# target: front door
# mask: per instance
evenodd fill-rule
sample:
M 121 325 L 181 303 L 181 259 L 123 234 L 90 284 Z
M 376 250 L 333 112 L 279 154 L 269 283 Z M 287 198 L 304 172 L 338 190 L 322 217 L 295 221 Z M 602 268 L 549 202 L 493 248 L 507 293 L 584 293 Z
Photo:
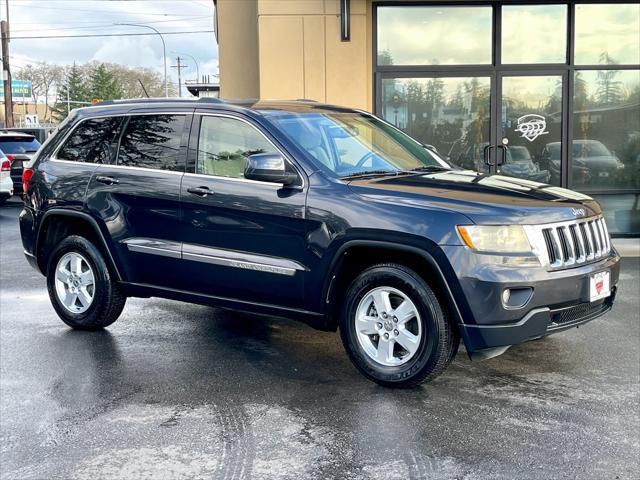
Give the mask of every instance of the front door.
M 303 305 L 304 279 L 312 260 L 312 253 L 306 249 L 305 188 L 303 180 L 297 187 L 285 187 L 281 184 L 244 179 L 245 160 L 249 155 L 260 153 L 280 153 L 274 145 L 257 127 L 241 118 L 232 116 L 203 114 L 195 116 L 189 145 L 188 169 L 182 181 L 181 193 L 183 216 L 182 245 L 183 268 L 187 269 L 185 289 L 209 295 L 254 303 L 299 307 Z
M 525 74 L 502 72 L 497 75 L 496 86 L 497 109 L 493 120 L 492 143 L 485 150 L 485 159 L 491 173 L 556 185 L 560 185 L 562 158 L 565 154 L 562 141 L 564 128 L 563 121 L 563 113 L 566 85 L 566 77 L 563 73 Z

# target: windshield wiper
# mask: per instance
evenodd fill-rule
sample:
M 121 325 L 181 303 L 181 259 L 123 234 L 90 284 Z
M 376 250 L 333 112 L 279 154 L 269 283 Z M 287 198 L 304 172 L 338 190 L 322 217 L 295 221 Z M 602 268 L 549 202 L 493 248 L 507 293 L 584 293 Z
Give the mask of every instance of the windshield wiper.
M 392 175 L 396 175 L 404 173 L 403 171 L 399 171 L 377 170 L 371 170 L 367 171 L 363 171 L 351 173 L 350 174 L 339 177 L 341 179 L 347 179 L 368 176 Z
M 428 165 L 430 166 L 423 166 L 417 167 L 409 170 L 407 171 L 414 172 L 429 172 L 448 171 L 452 169 L 442 166 L 432 165 Z

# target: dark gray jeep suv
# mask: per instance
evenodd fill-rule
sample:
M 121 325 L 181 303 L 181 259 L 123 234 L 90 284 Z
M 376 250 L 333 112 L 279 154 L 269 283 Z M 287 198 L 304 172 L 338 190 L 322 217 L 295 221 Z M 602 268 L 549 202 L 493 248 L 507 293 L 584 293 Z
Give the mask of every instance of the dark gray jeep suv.
M 367 377 L 386 386 L 410 386 L 439 375 L 455 357 L 461 337 L 471 358 L 486 358 L 500 354 L 511 345 L 580 325 L 607 312 L 614 302 L 620 259 L 612 247 L 599 205 L 588 196 L 536 182 L 457 169 L 391 125 L 365 112 L 304 101 L 244 103 L 163 100 L 114 102 L 74 111 L 38 152 L 23 174 L 25 205 L 19 220 L 27 260 L 46 276 L 52 305 L 64 322 L 74 328 L 93 330 L 108 326 L 118 318 L 128 296 L 161 297 L 302 320 L 319 329 L 340 331 L 344 346 L 355 366 Z

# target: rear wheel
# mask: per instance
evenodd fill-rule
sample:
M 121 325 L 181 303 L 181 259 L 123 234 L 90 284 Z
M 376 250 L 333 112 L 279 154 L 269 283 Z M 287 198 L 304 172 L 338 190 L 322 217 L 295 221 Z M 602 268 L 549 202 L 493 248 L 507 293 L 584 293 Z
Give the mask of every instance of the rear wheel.
M 341 317 L 340 328 L 343 343 L 354 365 L 368 378 L 382 385 L 396 387 L 410 387 L 434 378 L 444 371 L 456 354 L 459 343 L 458 333 L 448 320 L 440 303 L 430 286 L 413 270 L 398 264 L 384 264 L 371 267 L 362 272 L 352 283 L 347 291 Z
M 126 298 L 113 279 L 101 252 L 86 238 L 79 236 L 70 236 L 60 243 L 52 253 L 47 271 L 47 286 L 52 305 L 61 319 L 72 328 L 86 330 L 97 330 L 110 325 L 118 318 L 124 307 Z

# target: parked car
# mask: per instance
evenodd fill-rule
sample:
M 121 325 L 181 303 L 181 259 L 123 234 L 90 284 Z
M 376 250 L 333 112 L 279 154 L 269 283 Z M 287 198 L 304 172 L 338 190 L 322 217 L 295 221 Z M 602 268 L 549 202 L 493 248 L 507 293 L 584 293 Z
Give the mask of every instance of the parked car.
M 572 147 L 572 176 L 574 185 L 582 185 L 594 182 L 601 183 L 608 183 L 616 171 L 624 168 L 624 164 L 601 142 L 594 140 L 574 140 Z M 550 168 L 552 182 L 559 182 L 560 172 L 561 142 L 553 142 L 546 145 L 542 154 L 543 160 Z
M 614 302 L 619 274 L 619 257 L 611 244 L 599 204 L 586 195 L 530 181 L 453 169 L 404 133 L 370 114 L 341 107 L 308 102 L 227 103 L 219 101 L 118 101 L 76 111 L 45 145 L 23 175 L 25 205 L 19 217 L 22 241 L 27 261 L 45 276 L 54 311 L 71 328 L 93 330 L 109 326 L 120 316 L 128 296 L 161 297 L 302 320 L 321 330 L 339 331 L 350 360 L 366 377 L 386 386 L 411 386 L 439 375 L 455 357 L 461 337 L 471 358 L 479 359 L 501 354 L 512 345 L 578 326 L 607 312 Z
M 10 162 L 8 158 L 0 151 L 0 205 L 4 204 L 6 200 L 13 196 L 13 184 L 12 180 L 10 176 Z
M 49 135 L 54 131 L 55 131 L 55 127 L 12 127 L 10 128 L 6 128 L 3 130 L 10 133 L 13 132 L 18 132 L 25 133 L 31 135 L 37 139 L 41 144 L 45 142 Z
M 31 134 L 1 130 L 0 133 L 0 149 L 7 157 L 11 163 L 11 176 L 14 186 L 14 191 L 17 195 L 22 193 L 22 180 L 23 164 L 26 160 L 31 159 L 41 145 L 39 141 Z
M 550 172 L 547 170 L 540 170 L 538 164 L 534 162 L 528 149 L 524 146 L 509 146 L 506 151 L 506 162 L 500 166 L 501 173 L 509 176 L 527 179 L 548 184 L 550 177 Z

